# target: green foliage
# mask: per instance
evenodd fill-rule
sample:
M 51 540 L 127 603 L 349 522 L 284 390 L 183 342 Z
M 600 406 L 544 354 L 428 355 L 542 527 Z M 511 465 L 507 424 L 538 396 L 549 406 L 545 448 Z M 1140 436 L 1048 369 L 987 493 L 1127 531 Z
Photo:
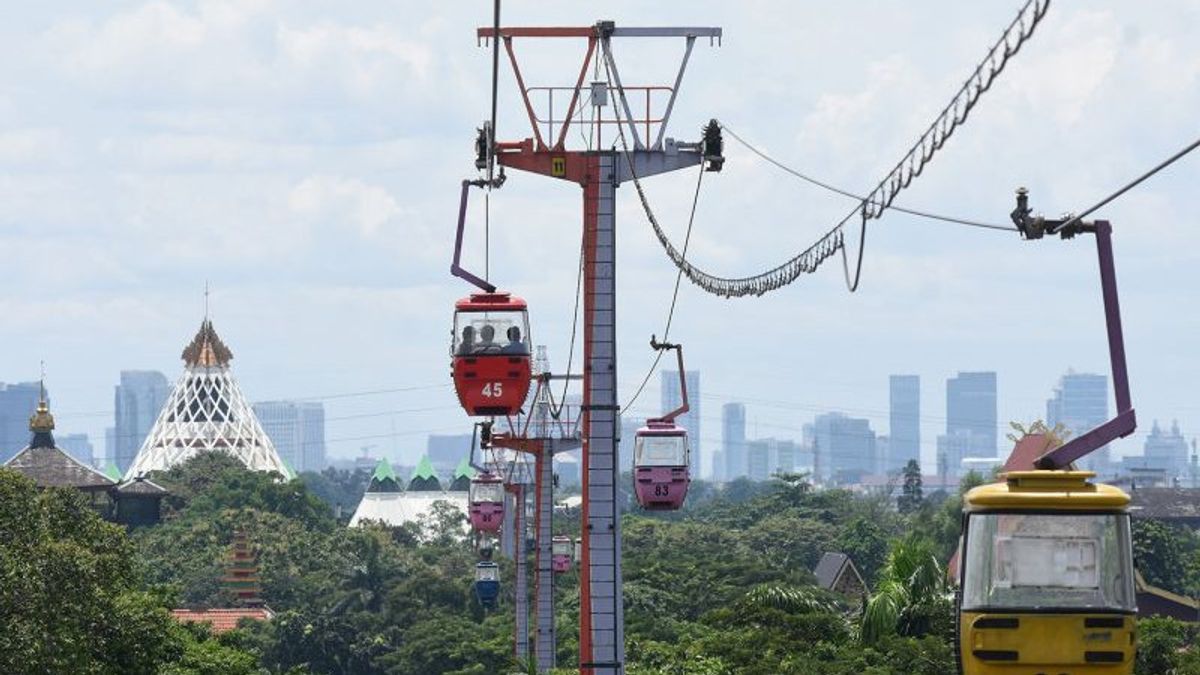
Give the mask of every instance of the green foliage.
M 102 521 L 79 492 L 72 490 L 38 490 L 32 482 L 8 470 L 0 471 L 0 589 L 0 673 L 126 674 L 157 673 L 170 664 L 174 673 L 207 672 L 185 664 L 200 651 L 212 650 L 205 639 L 193 638 L 171 620 L 159 597 L 140 589 L 132 547 L 121 528 Z
M 1147 583 L 1181 594 L 1197 591 L 1194 577 L 1195 561 L 1200 544 L 1195 533 L 1189 529 L 1152 520 L 1136 519 L 1133 523 L 1133 548 L 1135 566 Z
M 1138 645 L 1135 669 L 1135 675 L 1200 675 L 1200 647 L 1197 646 L 1200 639 L 1200 627 L 1193 623 L 1189 624 L 1169 618 L 1152 618 L 1138 620 Z
M 953 629 L 953 607 L 947 592 L 944 570 L 938 559 L 930 542 L 915 536 L 910 536 L 894 543 L 879 577 L 879 581 L 864 610 L 861 629 L 862 641 L 867 644 L 877 644 L 881 638 L 894 634 L 911 637 L 922 637 L 929 634 L 947 636 Z
M 922 478 L 919 463 L 914 459 L 909 459 L 903 471 L 904 482 L 901 495 L 897 501 L 898 511 L 903 514 L 909 514 L 919 509 L 922 505 L 923 501 Z

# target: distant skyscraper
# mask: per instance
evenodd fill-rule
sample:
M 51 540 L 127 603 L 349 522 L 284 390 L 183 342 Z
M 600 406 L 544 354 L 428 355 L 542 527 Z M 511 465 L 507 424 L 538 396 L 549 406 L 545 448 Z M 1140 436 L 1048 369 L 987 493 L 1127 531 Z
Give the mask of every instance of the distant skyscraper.
M 689 412 L 676 419 L 676 424 L 687 429 L 690 443 L 692 476 L 709 478 L 711 468 L 701 450 L 701 404 L 700 371 L 686 371 L 686 383 L 689 401 Z M 662 413 L 666 414 L 682 405 L 682 396 L 680 390 L 680 380 L 678 371 L 663 370 L 661 374 L 662 382 L 661 395 Z
M 435 470 L 443 474 L 449 473 L 464 457 L 470 457 L 472 450 L 472 440 L 478 445 L 478 438 L 470 434 L 432 434 L 427 437 L 426 454 Z M 476 448 L 476 463 L 482 465 L 486 462 Z
M 1105 375 L 1069 372 L 1061 378 L 1052 398 L 1047 401 L 1046 423 L 1052 427 L 1061 422 L 1070 432 L 1072 437 L 1076 437 L 1108 421 L 1108 381 Z M 1108 445 L 1081 460 L 1082 467 L 1103 474 L 1109 472 L 1110 462 Z
M 889 473 L 902 470 L 910 459 L 920 460 L 920 380 L 918 375 L 891 375 L 889 379 L 890 419 L 888 442 L 883 459 L 883 471 Z
M 722 435 L 724 467 L 724 480 L 731 480 L 747 475 L 748 469 L 746 454 L 746 438 L 745 434 L 746 420 L 746 413 L 744 404 L 735 402 L 722 405 Z
M 8 460 L 29 444 L 29 419 L 38 407 L 40 387 L 39 382 L 26 382 L 6 385 L 0 382 L 0 463 Z M 49 393 L 46 399 L 49 403 Z
M 58 448 L 65 451 L 83 464 L 90 466 L 94 465 L 94 450 L 87 434 L 61 434 L 55 437 L 55 441 Z
M 1178 421 L 1173 421 L 1170 431 L 1163 431 L 1155 419 L 1151 430 L 1144 443 L 1142 462 L 1143 466 L 1165 470 L 1167 485 L 1174 485 L 1177 480 L 1188 477 L 1189 471 L 1189 447 L 1179 428 Z
M 120 372 L 120 384 L 115 387 L 114 397 L 115 425 L 114 438 L 115 446 L 107 458 L 114 461 L 123 473 L 131 465 L 147 435 L 155 423 L 164 403 L 171 391 L 171 386 L 165 375 L 157 371 L 146 371 L 129 370 Z
M 966 437 L 966 451 L 970 456 L 989 457 L 996 456 L 998 428 L 997 415 L 997 380 L 995 372 L 961 372 L 955 377 L 947 380 L 946 437 Z M 957 472 L 955 463 L 951 462 L 951 472 Z
M 314 471 L 319 472 L 326 467 L 325 418 L 323 402 L 269 401 L 252 404 L 253 410 L 282 460 L 296 472 Z
M 745 442 L 744 446 L 747 460 L 747 471 L 746 476 L 752 480 L 759 481 L 767 480 L 772 473 L 770 452 L 772 443 L 768 440 L 755 440 Z
M 865 475 L 877 472 L 875 433 L 871 430 L 869 420 L 849 417 L 841 413 L 833 412 L 817 416 L 814 421 L 816 456 L 814 460 L 821 480 L 843 484 L 856 483 Z

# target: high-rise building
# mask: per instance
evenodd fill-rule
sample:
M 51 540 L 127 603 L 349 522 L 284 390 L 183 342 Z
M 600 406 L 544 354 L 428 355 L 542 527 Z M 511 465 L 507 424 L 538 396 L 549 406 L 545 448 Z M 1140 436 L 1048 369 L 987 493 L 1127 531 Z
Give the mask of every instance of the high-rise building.
M 882 470 L 887 473 L 901 471 L 910 459 L 920 460 L 920 380 L 918 375 L 891 375 L 889 379 L 889 431 L 887 447 L 883 454 L 883 463 Z
M 57 447 L 65 451 L 70 455 L 85 465 L 92 466 L 95 460 L 93 446 L 87 434 L 78 433 L 74 434 L 61 434 L 55 438 Z
M 771 462 L 771 440 L 760 439 L 745 442 L 744 445 L 747 463 L 747 471 L 745 475 L 752 480 L 759 481 L 767 480 L 772 475 Z
M 1067 372 L 1060 380 L 1052 398 L 1046 402 L 1046 422 L 1051 428 L 1060 423 L 1070 432 L 1070 437 L 1076 437 L 1108 421 L 1108 381 L 1106 375 Z M 1081 460 L 1082 467 L 1103 474 L 1109 472 L 1110 462 L 1108 446 L 1104 446 Z
M 748 475 L 748 467 L 746 455 L 746 413 L 744 403 L 725 403 L 722 407 L 722 436 L 724 467 L 724 480 L 731 480 Z
M 8 384 L 0 383 L 0 463 L 5 462 L 29 444 L 29 422 L 31 411 L 37 410 L 41 388 L 40 382 L 23 382 L 25 383 Z M 50 398 L 47 393 L 47 403 Z
M 1189 445 L 1182 435 L 1177 421 L 1173 422 L 1169 431 L 1164 431 L 1155 420 L 1143 446 L 1143 454 L 1141 458 L 1130 458 L 1131 464 L 1140 459 L 1142 466 L 1158 469 L 1165 471 L 1167 484 L 1171 486 L 1175 482 L 1189 477 Z
M 126 370 L 120 372 L 120 384 L 115 387 L 114 396 L 115 423 L 114 428 L 114 447 L 107 458 L 114 461 L 122 473 L 132 464 L 142 444 L 154 425 L 171 390 L 170 383 L 165 375 L 157 371 Z
M 876 473 L 878 469 L 875 433 L 871 430 L 869 420 L 849 417 L 841 413 L 833 412 L 817 416 L 814 421 L 816 456 L 814 460 L 820 480 L 840 484 L 850 484 L 859 482 L 863 476 Z
M 426 454 L 435 470 L 443 474 L 449 473 L 465 457 L 470 457 L 472 450 L 472 442 L 478 445 L 479 439 L 472 434 L 432 434 L 427 437 Z M 476 458 L 476 464 L 485 465 L 485 458 L 481 456 L 477 448 L 475 448 Z
M 319 472 L 326 467 L 325 417 L 323 403 L 290 401 L 255 402 L 252 407 L 264 430 L 273 443 L 282 460 L 296 472 L 314 471 Z
M 675 419 L 676 424 L 685 428 L 688 432 L 691 454 L 692 476 L 708 478 L 710 468 L 702 451 L 700 418 L 702 414 L 701 405 L 700 371 L 686 371 L 685 376 L 690 411 Z M 663 370 L 661 374 L 662 381 L 661 396 L 662 413 L 665 414 L 682 406 L 682 396 L 680 390 L 680 379 L 678 371 Z
M 998 431 L 997 414 L 997 380 L 995 372 L 961 372 L 956 377 L 947 379 L 946 412 L 946 437 L 966 437 L 966 451 L 970 456 L 985 457 L 996 456 Z

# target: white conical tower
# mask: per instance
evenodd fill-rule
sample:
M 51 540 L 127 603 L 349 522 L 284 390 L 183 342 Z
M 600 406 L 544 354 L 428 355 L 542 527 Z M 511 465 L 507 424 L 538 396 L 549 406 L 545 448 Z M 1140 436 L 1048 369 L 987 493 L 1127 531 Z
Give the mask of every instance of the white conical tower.
M 205 318 L 197 334 L 182 353 L 185 369 L 126 474 L 126 480 L 153 471 L 167 470 L 202 452 L 221 451 L 236 457 L 248 468 L 255 471 L 273 471 L 290 478 L 292 473 L 283 462 L 242 394 L 228 366 L 233 354 L 217 335 L 210 320 Z

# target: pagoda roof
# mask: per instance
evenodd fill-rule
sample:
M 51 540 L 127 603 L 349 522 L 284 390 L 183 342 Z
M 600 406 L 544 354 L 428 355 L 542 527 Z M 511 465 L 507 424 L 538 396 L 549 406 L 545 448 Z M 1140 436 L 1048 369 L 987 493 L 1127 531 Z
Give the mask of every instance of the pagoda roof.
M 422 457 L 416 468 L 414 470 L 408 486 L 408 491 L 441 491 L 442 487 L 435 471 L 427 455 Z
M 400 484 L 391 465 L 385 457 L 381 457 L 377 464 L 367 489 L 368 492 L 400 492 Z
M 118 485 L 117 490 L 120 495 L 133 495 L 164 496 L 168 494 L 168 490 L 142 476 L 140 476 Z
M 233 358 L 232 352 L 218 336 L 210 320 L 206 317 L 202 322 L 201 326 L 196 335 L 184 350 L 181 356 L 188 367 L 202 366 L 207 367 L 226 367 Z
M 470 479 L 475 477 L 476 473 L 475 469 L 470 465 L 469 458 L 463 458 L 459 463 L 456 468 L 453 475 L 454 479 L 465 478 Z
M 116 482 L 103 473 L 82 463 L 64 451 L 52 445 L 48 447 L 27 447 L 5 462 L 3 466 L 22 474 L 34 481 L 40 487 L 67 487 L 81 489 L 106 489 L 115 486 Z

